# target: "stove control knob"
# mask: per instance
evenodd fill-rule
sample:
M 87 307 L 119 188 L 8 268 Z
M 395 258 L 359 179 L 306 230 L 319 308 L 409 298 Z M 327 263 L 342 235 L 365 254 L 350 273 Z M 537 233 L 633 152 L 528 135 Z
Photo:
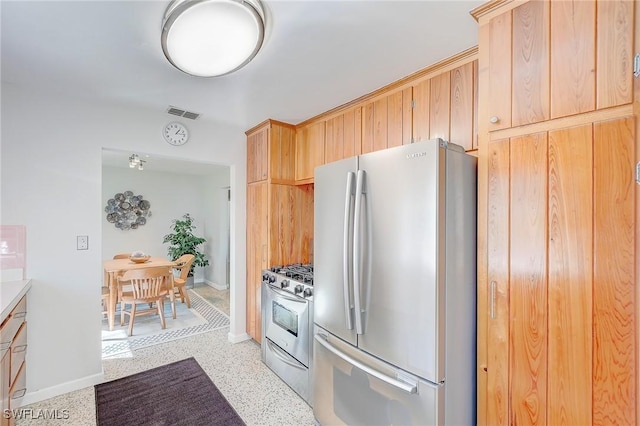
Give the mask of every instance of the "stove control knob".
M 282 289 L 289 287 L 289 282 L 290 284 L 289 280 L 285 279 L 283 281 L 282 279 L 281 285 L 280 283 Z
M 313 294 L 313 292 L 311 288 L 307 288 L 306 290 L 305 288 L 303 295 L 304 293 L 304 297 L 311 297 Z
M 273 275 L 269 275 L 268 278 L 268 282 L 272 283 L 276 281 L 276 277 Z
M 294 291 L 295 294 L 298 294 L 303 292 L 303 286 L 299 284 L 295 286 Z

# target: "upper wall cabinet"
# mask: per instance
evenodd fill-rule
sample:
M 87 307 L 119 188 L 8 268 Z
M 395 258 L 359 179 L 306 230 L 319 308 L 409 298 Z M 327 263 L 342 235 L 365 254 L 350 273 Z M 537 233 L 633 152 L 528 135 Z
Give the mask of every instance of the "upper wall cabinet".
M 295 179 L 295 126 L 270 119 L 246 132 L 247 138 L 247 183 L 268 180 L 273 183 L 293 184 Z
M 327 163 L 361 154 L 362 130 L 362 107 L 356 107 L 339 115 L 326 120 L 325 145 L 325 163 Z
M 295 173 L 295 180 L 297 184 L 313 183 L 314 167 L 324 164 L 325 142 L 325 120 L 317 121 L 296 129 L 296 150 Z
M 408 87 L 382 96 L 363 105 L 362 110 L 362 153 L 366 153 L 379 150 L 411 143 L 412 123 L 412 88 Z
M 479 42 L 488 49 L 487 73 L 489 88 L 487 115 L 480 118 L 487 121 L 490 131 L 504 129 L 631 103 L 632 93 L 633 1 L 598 1 L 576 1 L 553 2 L 545 1 L 530 1 L 501 14 L 496 15 L 479 27 Z M 570 37 L 573 43 L 565 42 Z
M 435 138 L 440 138 L 462 146 L 468 151 L 477 149 L 477 61 L 474 60 L 428 79 L 413 84 L 413 95 L 412 136 L 414 141 L 420 141 Z

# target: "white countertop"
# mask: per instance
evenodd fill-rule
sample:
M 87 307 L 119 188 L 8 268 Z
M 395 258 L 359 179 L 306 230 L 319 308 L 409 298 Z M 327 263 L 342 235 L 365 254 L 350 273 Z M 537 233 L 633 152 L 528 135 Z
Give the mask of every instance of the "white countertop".
M 0 307 L 1 311 L 0 320 L 1 324 L 9 314 L 31 287 L 31 280 L 19 280 L 17 281 L 12 281 L 0 282 Z

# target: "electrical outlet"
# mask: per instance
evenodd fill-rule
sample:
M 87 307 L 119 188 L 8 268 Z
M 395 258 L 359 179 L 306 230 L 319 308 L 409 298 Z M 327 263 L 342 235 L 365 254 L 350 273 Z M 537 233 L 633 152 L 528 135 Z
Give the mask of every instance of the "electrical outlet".
M 85 236 L 79 236 L 81 235 L 77 236 L 77 250 L 88 250 L 88 236 L 84 235 Z

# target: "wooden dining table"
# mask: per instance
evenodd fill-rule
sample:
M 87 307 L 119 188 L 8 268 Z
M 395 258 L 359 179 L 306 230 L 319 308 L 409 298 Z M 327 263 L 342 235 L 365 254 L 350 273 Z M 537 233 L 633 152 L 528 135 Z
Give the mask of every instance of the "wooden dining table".
M 118 286 L 117 277 L 120 272 L 124 272 L 130 270 L 157 267 L 176 267 L 177 263 L 166 258 L 162 257 L 150 257 L 149 260 L 143 263 L 136 263 L 128 259 L 108 259 L 103 261 L 104 273 L 104 279 L 109 289 L 109 301 L 107 311 L 109 330 L 113 330 L 114 326 L 116 305 L 117 305 Z

